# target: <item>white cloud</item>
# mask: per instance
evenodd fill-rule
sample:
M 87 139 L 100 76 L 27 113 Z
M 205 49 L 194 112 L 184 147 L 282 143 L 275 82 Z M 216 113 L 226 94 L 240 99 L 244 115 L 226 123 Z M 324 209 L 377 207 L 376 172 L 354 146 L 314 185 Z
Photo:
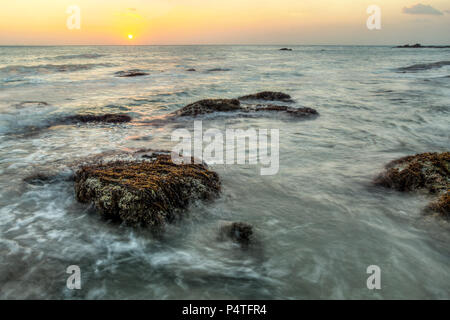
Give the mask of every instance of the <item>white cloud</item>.
M 403 9 L 403 13 L 407 14 L 420 15 L 442 15 L 444 14 L 440 10 L 436 9 L 429 5 L 425 5 L 420 3 L 410 7 L 404 7 Z

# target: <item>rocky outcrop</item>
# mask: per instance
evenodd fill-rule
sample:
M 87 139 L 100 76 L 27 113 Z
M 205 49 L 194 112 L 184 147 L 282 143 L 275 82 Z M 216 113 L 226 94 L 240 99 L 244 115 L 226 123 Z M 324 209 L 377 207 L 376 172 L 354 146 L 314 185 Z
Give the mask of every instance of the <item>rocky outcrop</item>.
M 293 102 L 293 101 L 290 95 L 280 92 L 264 91 L 258 93 L 244 96 L 237 98 L 240 100 L 255 100 L 274 101 L 289 102 Z
M 115 76 L 118 77 L 129 77 L 144 76 L 149 75 L 148 73 L 138 69 L 132 69 L 134 70 L 123 71 L 119 71 L 115 73 Z
M 320 114 L 316 110 L 309 108 L 297 108 L 279 105 L 269 104 L 242 104 L 238 99 L 204 99 L 188 105 L 174 112 L 170 116 L 174 117 L 193 116 L 193 117 L 217 112 L 231 112 L 233 111 L 247 114 L 259 112 L 272 112 L 285 113 L 293 116 L 300 117 L 316 116 Z M 261 100 L 276 99 L 282 100 L 283 99 L 290 99 L 290 96 L 282 93 L 272 92 L 263 92 L 258 94 L 242 97 L 239 99 L 257 99 Z
M 81 166 L 75 173 L 75 193 L 78 200 L 83 203 L 92 203 L 97 211 L 104 217 L 122 222 L 134 226 L 162 226 L 167 222 L 171 222 L 185 210 L 189 204 L 198 199 L 203 200 L 211 199 L 217 196 L 220 191 L 220 181 L 218 175 L 207 168 L 206 164 L 186 164 L 178 165 L 172 162 L 169 151 L 144 151 L 117 156 L 106 162 L 106 157 L 100 162 Z
M 227 222 L 221 224 L 219 231 L 219 239 L 223 241 L 228 239 L 242 244 L 249 244 L 251 240 L 253 233 L 253 227 L 249 224 L 241 222 Z
M 450 48 L 450 46 L 424 46 L 418 43 L 417 44 L 411 45 L 408 44 L 400 46 L 396 46 L 395 48 Z
M 77 115 L 66 117 L 63 122 L 78 123 L 100 122 L 107 123 L 122 123 L 129 122 L 133 119 L 129 116 L 124 114 L 105 114 L 101 115 Z
M 270 105 L 258 105 L 253 108 L 250 108 L 250 110 L 258 111 L 275 112 L 284 112 L 290 115 L 300 117 L 304 117 L 318 115 L 320 114 L 314 109 L 305 107 L 303 108 L 295 108 L 286 106 Z
M 204 99 L 206 100 L 201 100 L 194 103 L 190 104 L 175 112 L 174 115 L 179 116 L 194 116 L 216 112 L 220 112 L 237 111 L 241 109 L 239 100 L 233 99 Z
M 426 190 L 431 194 L 441 198 L 428 207 L 447 216 L 450 216 L 449 205 L 450 176 L 449 172 L 450 164 L 450 152 L 443 153 L 427 153 L 410 156 L 399 159 L 387 164 L 385 172 L 381 173 L 375 180 L 375 184 L 401 191 L 405 191 Z

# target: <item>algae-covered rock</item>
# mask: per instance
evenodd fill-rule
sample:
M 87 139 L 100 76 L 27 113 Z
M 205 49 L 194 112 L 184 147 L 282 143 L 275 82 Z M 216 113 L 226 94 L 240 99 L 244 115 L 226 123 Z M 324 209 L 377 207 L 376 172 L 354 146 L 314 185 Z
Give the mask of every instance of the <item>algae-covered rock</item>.
M 305 107 L 303 108 L 295 108 L 286 106 L 272 105 L 257 105 L 253 110 L 257 111 L 278 112 L 284 112 L 291 115 L 299 117 L 311 116 L 315 115 L 319 115 L 319 113 L 314 109 Z
M 429 207 L 439 212 L 448 214 L 449 199 L 450 179 L 449 169 L 450 163 L 450 152 L 442 153 L 426 153 L 409 156 L 393 161 L 386 166 L 386 170 L 375 179 L 375 184 L 401 191 L 427 190 L 429 193 L 442 197 L 436 202 L 432 203 Z
M 135 226 L 161 226 L 171 221 L 186 208 L 192 201 L 200 199 L 204 200 L 211 199 L 217 196 L 220 190 L 220 183 L 218 175 L 214 172 L 209 170 L 205 164 L 186 164 L 178 165 L 172 162 L 170 152 L 150 152 L 145 154 L 141 153 L 139 160 L 119 160 L 106 163 L 99 163 L 82 166 L 75 174 L 75 191 L 77 199 L 83 203 L 93 203 L 98 212 L 105 217 L 123 222 Z
M 235 99 L 204 99 L 206 100 L 201 100 L 194 103 L 188 105 L 173 113 L 177 116 L 194 116 L 198 115 L 211 113 L 216 112 L 220 112 L 237 111 L 241 109 L 239 100 Z
M 265 91 L 257 93 L 240 97 L 239 96 L 239 100 L 255 100 L 274 101 L 289 102 L 293 102 L 293 101 L 290 95 L 280 92 Z
M 443 193 L 439 199 L 433 202 L 429 205 L 429 208 L 434 211 L 443 215 L 443 216 L 450 217 L 450 189 Z
M 267 112 L 272 112 L 285 113 L 293 116 L 302 117 L 318 115 L 320 114 L 314 109 L 310 108 L 297 108 L 279 105 L 267 104 L 247 104 L 243 105 L 236 99 L 204 99 L 188 105 L 172 113 L 171 116 L 179 117 L 188 116 L 196 116 L 214 113 L 215 112 L 229 112 L 252 113 L 264 111 Z

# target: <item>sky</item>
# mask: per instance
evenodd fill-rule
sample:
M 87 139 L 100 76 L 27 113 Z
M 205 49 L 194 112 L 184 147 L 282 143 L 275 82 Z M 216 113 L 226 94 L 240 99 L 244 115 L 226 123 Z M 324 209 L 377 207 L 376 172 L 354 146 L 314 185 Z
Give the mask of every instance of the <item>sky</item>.
M 435 44 L 450 44 L 450 0 L 444 0 L 233 0 L 32 0 L 0 0 L 0 45 L 178 45 L 201 44 L 278 44 L 292 45 L 296 44 L 327 45 L 389 45 L 410 43 Z M 369 30 L 366 23 L 370 15 L 366 9 L 371 5 L 377 5 L 381 10 L 381 30 Z M 74 11 L 67 11 L 69 7 L 76 5 L 80 9 L 79 21 Z M 80 21 L 79 28 L 72 28 Z

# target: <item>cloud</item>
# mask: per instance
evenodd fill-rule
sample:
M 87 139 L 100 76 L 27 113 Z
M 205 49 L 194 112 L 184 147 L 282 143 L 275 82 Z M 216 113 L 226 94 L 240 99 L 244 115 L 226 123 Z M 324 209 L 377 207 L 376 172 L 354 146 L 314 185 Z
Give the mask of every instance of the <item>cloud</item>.
M 420 15 L 443 15 L 443 11 L 442 13 L 441 11 L 436 9 L 429 5 L 424 5 L 419 3 L 411 7 L 404 7 L 403 9 L 403 13 L 407 14 Z

